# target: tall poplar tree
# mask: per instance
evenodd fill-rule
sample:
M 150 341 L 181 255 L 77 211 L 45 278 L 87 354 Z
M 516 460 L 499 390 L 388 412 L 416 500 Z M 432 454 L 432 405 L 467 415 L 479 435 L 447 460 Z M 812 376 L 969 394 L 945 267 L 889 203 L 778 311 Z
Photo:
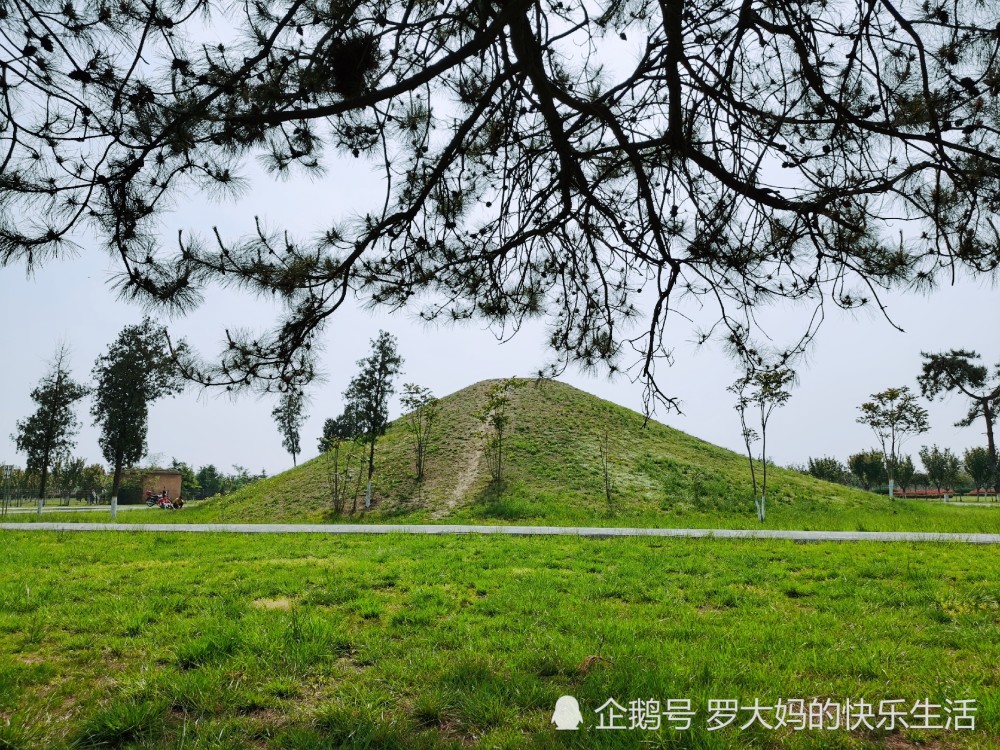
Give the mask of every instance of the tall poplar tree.
M 96 384 L 91 412 L 96 426 L 101 430 L 99 441 L 104 457 L 113 468 L 111 493 L 113 518 L 116 514 L 118 494 L 123 470 L 139 461 L 147 452 L 148 415 L 149 405 L 160 398 L 178 393 L 183 389 L 183 382 L 168 348 L 165 329 L 147 318 L 139 325 L 125 326 L 106 353 L 98 358 L 92 371 Z
M 69 348 L 63 343 L 57 350 L 51 362 L 49 371 L 31 393 L 31 398 L 37 405 L 36 411 L 27 419 L 17 422 L 14 438 L 18 451 L 27 454 L 27 471 L 38 473 L 40 477 L 39 498 L 45 497 L 49 471 L 59 458 L 67 457 L 75 444 L 74 437 L 79 428 L 80 424 L 73 411 L 73 405 L 88 393 L 88 389 L 72 380 L 68 368 Z

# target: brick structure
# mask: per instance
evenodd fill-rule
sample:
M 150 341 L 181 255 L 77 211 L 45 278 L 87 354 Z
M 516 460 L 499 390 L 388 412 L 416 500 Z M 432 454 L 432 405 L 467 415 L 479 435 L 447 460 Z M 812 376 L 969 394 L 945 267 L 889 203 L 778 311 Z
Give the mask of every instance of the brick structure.
M 165 488 L 171 500 L 181 496 L 182 488 L 182 476 L 180 472 L 175 470 L 167 469 L 163 470 L 150 471 L 144 474 L 142 480 L 142 497 L 145 497 L 148 490 L 158 495 Z

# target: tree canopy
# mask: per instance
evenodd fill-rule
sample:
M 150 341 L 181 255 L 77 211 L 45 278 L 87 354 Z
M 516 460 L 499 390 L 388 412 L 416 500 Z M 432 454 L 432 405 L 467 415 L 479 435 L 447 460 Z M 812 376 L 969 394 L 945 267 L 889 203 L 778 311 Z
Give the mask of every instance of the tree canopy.
M 994 460 L 985 447 L 975 447 L 964 452 L 962 460 L 963 467 L 970 477 L 977 492 L 984 487 L 990 487 L 994 479 Z
M 852 454 L 848 459 L 848 468 L 865 490 L 869 490 L 874 486 L 888 479 L 885 458 L 882 452 L 876 449 Z
M 335 418 L 326 418 L 323 427 L 323 431 L 318 444 L 319 451 L 325 453 L 341 441 L 358 439 L 361 435 L 361 429 L 358 423 L 358 417 L 349 403 L 342 414 Z
M 513 0 L 509 2 L 260 0 L 250 3 L 10 0 L 0 10 L 0 262 L 37 266 L 63 254 L 82 236 L 96 236 L 116 261 L 123 296 L 181 311 L 196 305 L 208 284 L 223 283 L 279 298 L 286 310 L 269 333 L 231 336 L 218 358 L 185 360 L 187 377 L 232 388 L 301 385 L 314 375 L 315 337 L 331 315 L 355 294 L 374 304 L 417 309 L 428 319 L 478 319 L 515 328 L 532 315 L 548 317 L 556 369 L 572 362 L 616 370 L 634 363 L 656 397 L 674 403 L 656 384 L 656 362 L 667 359 L 689 309 L 704 308 L 698 337 L 719 336 L 750 365 L 755 362 L 754 310 L 771 300 L 804 300 L 814 307 L 802 334 L 781 353 L 790 358 L 815 331 L 827 302 L 847 308 L 874 303 L 885 288 L 995 271 L 1000 259 L 996 221 L 1000 200 L 1000 28 L 988 2 L 955 0 L 950 4 L 780 0 Z M 242 169 L 259 158 L 277 175 L 329 169 L 335 156 L 355 157 L 384 176 L 382 193 L 357 215 L 332 211 L 308 238 L 251 226 L 242 238 L 187 231 L 163 235 L 163 216 L 179 197 L 245 190 Z
M 948 448 L 940 449 L 936 444 L 930 447 L 924 446 L 920 448 L 919 455 L 924 466 L 930 482 L 934 485 L 939 492 L 943 489 L 953 489 L 951 486 L 957 478 L 961 467 L 960 459 Z
M 830 482 L 843 482 L 847 471 L 841 462 L 836 457 L 822 457 L 816 458 L 808 457 L 807 472 L 815 478 Z

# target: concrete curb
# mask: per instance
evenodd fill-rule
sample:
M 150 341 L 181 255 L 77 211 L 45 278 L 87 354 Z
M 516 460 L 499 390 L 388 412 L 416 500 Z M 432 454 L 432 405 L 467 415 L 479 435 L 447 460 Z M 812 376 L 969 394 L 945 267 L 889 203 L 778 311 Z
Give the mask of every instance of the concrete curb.
M 0 530 L 17 531 L 84 532 L 227 533 L 256 534 L 318 534 L 341 535 L 416 534 L 433 535 L 470 534 L 497 534 L 513 536 L 575 536 L 589 538 L 646 537 L 792 540 L 798 542 L 939 542 L 986 544 L 1000 544 L 1000 534 L 925 533 L 917 532 L 812 531 L 729 529 L 687 529 L 588 527 L 444 525 L 340 524 L 124 524 L 102 523 L 0 523 Z

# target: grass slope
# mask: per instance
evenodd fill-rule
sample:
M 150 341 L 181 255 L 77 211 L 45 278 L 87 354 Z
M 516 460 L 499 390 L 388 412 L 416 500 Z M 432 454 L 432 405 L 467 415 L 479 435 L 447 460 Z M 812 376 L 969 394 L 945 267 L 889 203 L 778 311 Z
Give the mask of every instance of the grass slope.
M 690 526 L 727 527 L 756 526 L 747 458 L 656 422 L 645 423 L 642 415 L 557 381 L 529 381 L 512 393 L 504 487 L 491 487 L 480 438 L 480 426 L 474 415 L 483 405 L 490 381 L 481 382 L 441 399 L 441 413 L 428 451 L 425 481 L 417 484 L 413 467 L 413 438 L 402 419 L 395 421 L 378 444 L 373 509 L 353 516 L 357 521 L 643 526 L 676 527 Z M 989 508 L 949 508 L 918 501 L 894 501 L 778 468 L 770 468 L 768 528 L 960 531 L 1000 532 L 1000 515 Z M 187 520 L 246 522 L 338 520 L 332 514 L 325 456 L 320 456 L 299 467 L 207 504 Z M 604 494 L 599 445 L 606 429 L 610 446 L 613 493 L 610 504 Z

